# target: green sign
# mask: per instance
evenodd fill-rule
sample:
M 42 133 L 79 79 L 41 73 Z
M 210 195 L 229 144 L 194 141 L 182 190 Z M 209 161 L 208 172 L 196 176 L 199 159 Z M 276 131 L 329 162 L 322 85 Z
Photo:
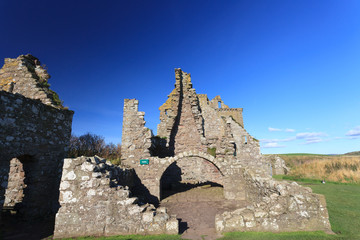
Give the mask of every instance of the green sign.
M 140 159 L 140 165 L 148 165 L 149 163 L 149 159 Z

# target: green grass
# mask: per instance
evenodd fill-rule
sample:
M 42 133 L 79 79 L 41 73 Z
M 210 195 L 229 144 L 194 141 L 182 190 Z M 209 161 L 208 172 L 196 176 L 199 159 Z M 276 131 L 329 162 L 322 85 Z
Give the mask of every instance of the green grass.
M 260 232 L 233 232 L 229 233 L 225 233 L 225 236 L 220 240 L 257 240 L 261 239 L 272 240 L 289 240 L 287 239 L 294 240 L 325 240 L 330 239 L 328 240 L 339 239 L 343 239 L 345 240 L 347 238 L 339 238 L 338 236 L 325 234 L 324 232 L 290 232 L 280 233 Z

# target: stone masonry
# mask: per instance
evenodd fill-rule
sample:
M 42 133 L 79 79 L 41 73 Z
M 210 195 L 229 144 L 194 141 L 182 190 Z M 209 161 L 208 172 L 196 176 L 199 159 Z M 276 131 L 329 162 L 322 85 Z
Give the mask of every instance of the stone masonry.
M 34 99 L 38 99 L 45 104 L 48 105 L 59 108 L 62 108 L 62 104 L 57 94 L 49 88 L 51 84 L 47 83 L 50 76 L 44 66 L 42 66 L 39 60 L 35 57 L 29 54 L 27 55 L 22 55 L 15 59 L 7 58 L 6 57 L 4 65 L 0 71 L 0 89 L 12 93 L 18 93 L 28 98 Z
M 313 194 L 310 189 L 299 186 L 295 183 L 290 184 L 277 181 L 271 178 L 272 174 L 286 173 L 287 169 L 283 161 L 279 158 L 271 159 L 261 155 L 259 142 L 245 130 L 242 114 L 243 108 L 229 108 L 218 95 L 210 101 L 206 94 L 197 94 L 192 85 L 190 74 L 184 72 L 180 69 L 175 69 L 175 87 L 168 97 L 167 101 L 160 107 L 160 123 L 157 130 L 157 136 L 153 136 L 152 132 L 145 127 L 144 112 L 138 112 L 138 101 L 134 99 L 125 99 L 124 104 L 123 134 L 122 157 L 125 165 L 135 170 L 137 176 L 153 198 L 155 204 L 163 198 L 162 192 L 172 187 L 176 186 L 175 182 L 187 184 L 216 183 L 223 186 L 225 198 L 231 200 L 248 201 L 250 205 L 241 209 L 217 215 L 215 221 L 217 231 L 292 231 L 315 230 L 331 232 L 324 196 Z M 141 159 L 149 160 L 143 164 L 139 164 Z
M 326 202 L 324 196 L 312 193 L 311 188 L 303 187 L 299 186 L 296 182 L 290 183 L 276 181 L 262 171 L 245 168 L 242 173 L 246 182 L 246 198 L 253 203 L 246 207 L 230 212 L 226 212 L 217 215 L 215 221 L 217 232 L 242 231 L 269 231 L 273 232 L 294 231 L 324 231 L 328 233 L 332 233 L 330 224 L 328 218 L 328 213 L 326 207 Z
M 55 101 L 47 83 L 48 75 L 36 58 L 30 55 L 23 55 L 15 59 L 5 59 L 5 65 L 0 71 L 0 207 L 16 209 L 18 213 L 31 217 L 39 216 L 54 215 L 59 207 L 58 199 L 61 169 L 63 160 L 68 147 L 71 131 L 73 112 L 65 109 Z M 42 81 L 44 86 L 40 86 Z
M 164 208 L 156 208 L 150 204 L 141 204 L 136 197 L 132 197 L 124 180 L 132 178 L 133 171 L 115 166 L 106 160 L 96 157 L 81 157 L 73 159 L 65 159 L 63 168 L 62 179 L 60 187 L 60 201 L 61 207 L 56 216 L 54 238 L 60 238 L 84 236 L 103 236 L 137 234 L 178 234 L 178 221 L 175 216 L 169 216 Z

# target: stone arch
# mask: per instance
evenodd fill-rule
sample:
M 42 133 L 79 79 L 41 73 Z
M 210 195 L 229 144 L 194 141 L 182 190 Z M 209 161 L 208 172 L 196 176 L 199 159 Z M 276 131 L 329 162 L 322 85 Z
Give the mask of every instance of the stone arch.
M 171 164 L 184 158 L 193 157 L 198 157 L 208 161 L 213 164 L 214 164 L 221 174 L 224 175 L 224 170 L 218 159 L 207 153 L 201 152 L 194 150 L 196 151 L 188 151 L 178 154 L 173 157 L 167 158 L 166 157 L 167 161 L 160 162 L 161 167 L 160 165 L 157 175 L 157 179 L 160 179 L 163 173 Z
M 215 185 L 222 186 L 224 185 L 224 175 L 217 163 L 217 159 L 210 155 L 205 153 L 199 152 L 191 152 L 184 152 L 172 158 L 169 158 L 158 173 L 158 175 L 156 178 L 159 182 L 159 200 L 171 194 L 168 193 L 163 195 L 162 189 L 173 190 L 175 194 L 175 192 L 183 191 L 187 189 L 207 183 L 208 184 L 210 183 Z

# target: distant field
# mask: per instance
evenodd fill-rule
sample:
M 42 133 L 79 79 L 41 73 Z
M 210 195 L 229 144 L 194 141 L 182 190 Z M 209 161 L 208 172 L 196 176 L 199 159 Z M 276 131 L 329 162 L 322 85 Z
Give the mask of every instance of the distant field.
M 295 177 L 299 179 L 302 178 L 317 179 L 319 180 L 324 179 L 327 181 L 341 182 L 356 183 L 360 183 L 360 155 L 353 154 L 339 155 L 330 155 L 308 154 L 302 154 L 299 153 L 295 154 L 278 154 L 285 161 L 287 166 L 291 168 L 289 175 Z

